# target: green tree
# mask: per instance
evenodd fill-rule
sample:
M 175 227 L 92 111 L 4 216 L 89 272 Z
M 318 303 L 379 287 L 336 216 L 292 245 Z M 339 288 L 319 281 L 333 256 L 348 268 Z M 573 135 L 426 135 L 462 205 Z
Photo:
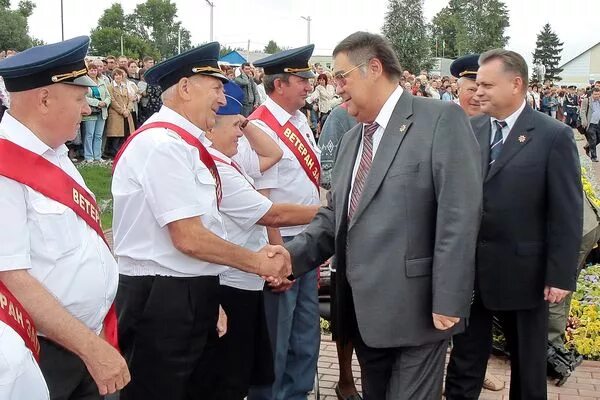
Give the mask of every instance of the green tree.
M 274 40 L 270 40 L 266 46 L 264 48 L 264 53 L 269 54 L 274 54 L 279 52 L 283 50 L 277 45 L 277 44 Z
M 558 67 L 559 65 L 563 48 L 563 42 L 560 42 L 557 34 L 553 32 L 549 23 L 546 23 L 543 27 L 541 31 L 537 36 L 536 44 L 536 48 L 533 54 L 533 65 L 543 65 L 545 68 L 545 72 L 543 81 L 549 80 L 553 82 L 560 81 L 561 79 L 559 74 L 564 70 Z
M 423 15 L 423 0 L 389 0 L 384 25 L 382 30 L 384 35 L 391 43 L 397 54 L 402 67 L 411 71 L 417 73 L 422 69 L 427 69 L 431 68 L 432 63 L 430 55 L 429 41 Z
M 466 37 L 466 28 L 464 22 L 465 7 L 468 3 L 464 0 L 450 0 L 447 6 L 445 7 L 433 17 L 430 27 L 431 35 L 431 45 L 432 53 L 439 57 L 454 58 L 458 57 L 461 53 L 460 47 L 465 45 Z
M 132 15 L 127 18 L 127 23 L 128 27 L 131 31 L 136 33 L 143 39 L 147 41 L 151 41 L 162 57 L 169 57 L 178 53 L 179 38 L 181 42 L 181 52 L 191 48 L 191 34 L 187 29 L 183 28 L 180 22 L 176 22 L 177 12 L 177 6 L 171 0 L 148 0 L 145 2 L 137 5 Z
M 35 5 L 32 1 L 28 0 L 23 0 L 19 2 L 18 7 L 18 11 L 26 18 L 30 17 L 32 15 L 34 8 L 35 10 Z
M 509 16 L 507 6 L 500 0 L 470 0 L 469 5 L 465 10 L 466 32 L 466 52 L 477 53 L 481 53 L 494 48 L 504 48 L 508 42 L 509 37 L 504 34 L 506 29 L 509 25 Z
M 21 51 L 30 47 L 34 44 L 34 39 L 28 35 L 28 18 L 32 13 L 35 7 L 34 3 L 30 1 L 21 1 L 16 10 L 10 10 L 10 0 L 2 0 L 0 3 L 0 50 L 4 50 L 10 48 Z
M 91 53 L 97 55 L 105 56 L 110 54 L 116 56 L 121 55 L 121 38 L 123 41 L 123 51 L 127 57 L 140 58 L 147 55 L 160 59 L 160 54 L 151 41 L 145 40 L 141 37 L 129 31 L 127 25 L 127 18 L 120 4 L 116 3 L 104 11 L 98 22 L 98 26 L 92 30 L 90 37 L 91 39 Z
M 437 41 L 437 54 L 450 58 L 455 58 L 468 53 L 480 53 L 493 48 L 505 47 L 509 39 L 504 33 L 509 24 L 509 15 L 505 4 L 500 0 L 450 0 L 447 6 L 435 15 L 430 26 L 432 51 L 436 49 Z M 446 49 L 441 50 L 444 44 Z

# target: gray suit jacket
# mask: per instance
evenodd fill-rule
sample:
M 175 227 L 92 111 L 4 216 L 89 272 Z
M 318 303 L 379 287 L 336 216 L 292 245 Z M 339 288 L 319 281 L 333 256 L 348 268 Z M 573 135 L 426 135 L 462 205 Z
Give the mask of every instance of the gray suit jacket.
M 466 115 L 455 103 L 415 97 L 404 92 L 396 105 L 377 151 L 359 204 L 352 220 L 348 222 L 347 213 L 352 173 L 362 136 L 362 124 L 357 125 L 343 137 L 332 176 L 332 188 L 328 206 L 322 208 L 306 230 L 286 246 L 292 255 L 293 272 L 296 277 L 315 267 L 335 253 L 337 270 L 336 279 L 337 319 L 340 336 L 351 338 L 357 327 L 365 344 L 377 348 L 415 346 L 438 341 L 448 337 L 464 328 L 464 319 L 469 313 L 474 280 L 475 248 L 481 212 L 482 178 L 479 148 Z M 461 324 L 448 331 L 438 331 L 433 325 L 432 312 L 450 316 L 462 316 Z

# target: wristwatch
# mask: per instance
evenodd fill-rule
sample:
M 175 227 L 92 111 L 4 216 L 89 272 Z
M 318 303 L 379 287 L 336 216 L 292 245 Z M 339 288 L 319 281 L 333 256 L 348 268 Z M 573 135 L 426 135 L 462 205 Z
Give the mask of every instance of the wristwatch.
M 249 122 L 248 118 L 247 120 L 246 118 L 242 124 L 240 124 L 240 128 L 241 130 L 245 129 Z

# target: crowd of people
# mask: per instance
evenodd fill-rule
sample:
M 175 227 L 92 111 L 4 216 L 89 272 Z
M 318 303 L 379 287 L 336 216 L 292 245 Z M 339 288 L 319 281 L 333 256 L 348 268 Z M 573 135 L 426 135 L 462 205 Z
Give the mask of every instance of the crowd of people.
M 578 273 L 597 238 L 581 242 L 588 233 L 587 216 L 598 226 L 598 217 L 584 193 L 573 128 L 584 127 L 590 157 L 595 160 L 600 118 L 600 87 L 578 97 L 569 87 L 562 102 L 553 101 L 553 85 L 536 97 L 536 85 L 529 86 L 527 63 L 520 54 L 499 48 L 455 60 L 448 78 L 404 71 L 389 42 L 379 35 L 358 31 L 341 41 L 333 51 L 334 70 L 308 64 L 315 45 L 286 50 L 234 69 L 217 64 L 220 45 L 213 41 L 158 63 L 124 57 L 86 58 L 90 38 L 83 37 L 33 48 L 0 61 L 6 111 L 0 123 L 0 237 L 0 395 L 9 399 L 97 399 L 119 391 L 121 399 L 305 400 L 314 386 L 319 350 L 318 270 L 325 264 L 332 270 L 332 333 L 337 346 L 341 373 L 334 389 L 339 400 L 441 399 L 448 342 L 453 345 L 445 382 L 446 399 L 478 399 L 483 386 L 498 389 L 486 370 L 492 344 L 492 322 L 496 317 L 504 332 L 511 363 L 510 399 L 547 399 L 547 344 L 552 332 L 562 341 L 570 298 Z M 96 200 L 72 162 L 79 125 L 84 163 L 113 159 L 113 253 L 103 234 Z M 355 386 L 351 362 L 355 350 L 361 368 L 362 394 Z M 321 189 L 327 190 L 327 205 L 321 206 Z M 549 308 L 558 317 L 549 323 Z

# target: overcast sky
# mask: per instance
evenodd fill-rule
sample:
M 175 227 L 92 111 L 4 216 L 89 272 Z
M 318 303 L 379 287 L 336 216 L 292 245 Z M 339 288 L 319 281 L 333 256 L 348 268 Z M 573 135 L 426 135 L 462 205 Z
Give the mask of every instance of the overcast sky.
M 246 48 L 250 39 L 250 50 L 262 50 L 268 41 L 274 39 L 279 46 L 294 47 L 306 44 L 307 36 L 307 23 L 301 16 L 311 16 L 311 40 L 316 46 L 315 54 L 329 54 L 338 42 L 352 32 L 359 30 L 380 32 L 387 7 L 387 0 L 214 0 L 214 39 L 224 45 Z M 600 0 L 504 0 L 510 11 L 510 26 L 507 30 L 510 40 L 507 48 L 517 51 L 530 61 L 537 34 L 545 23 L 549 22 L 564 44 L 563 61 L 569 60 L 600 41 L 600 29 L 590 29 L 586 19 L 600 15 Z M 104 10 L 119 1 L 128 14 L 142 0 L 63 0 L 65 38 L 89 34 Z M 34 0 L 37 6 L 29 20 L 30 34 L 49 43 L 61 40 L 60 0 Z M 178 7 L 178 15 L 184 27 L 190 30 L 193 44 L 205 42 L 210 39 L 210 8 L 205 0 L 174 0 Z M 449 0 L 424 0 L 424 14 L 428 22 Z

